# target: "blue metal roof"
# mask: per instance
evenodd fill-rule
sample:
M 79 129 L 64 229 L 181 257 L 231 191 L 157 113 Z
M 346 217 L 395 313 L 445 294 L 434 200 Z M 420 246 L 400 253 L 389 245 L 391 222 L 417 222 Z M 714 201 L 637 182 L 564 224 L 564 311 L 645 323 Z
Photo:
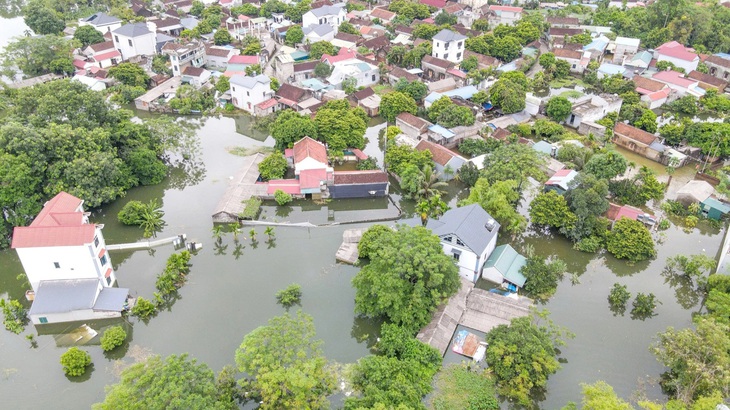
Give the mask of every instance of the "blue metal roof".
M 730 59 L 730 54 L 726 53 L 716 53 L 715 56 L 725 59 Z
M 298 61 L 305 60 L 309 58 L 309 53 L 308 53 L 301 51 L 296 51 L 290 54 L 292 58 L 296 61 Z
M 431 131 L 440 135 L 446 138 L 450 138 L 456 135 L 455 134 L 455 133 L 444 127 L 437 124 L 435 124 L 428 127 L 429 131 Z
M 432 103 L 436 101 L 442 97 L 444 95 L 443 94 L 436 92 L 431 92 L 424 100 L 425 102 Z
M 544 154 L 550 155 L 552 152 L 552 148 L 553 148 L 551 144 L 545 141 L 539 141 L 532 146 L 533 149 L 539 152 L 546 153 Z
M 497 71 L 504 72 L 514 71 L 518 68 L 517 67 L 515 62 L 511 62 L 507 64 L 505 64 L 503 65 L 498 68 L 497 67 Z
M 304 87 L 311 89 L 315 91 L 319 91 L 325 89 L 326 89 L 330 86 L 323 84 L 319 79 L 313 78 L 312 79 L 308 79 L 304 80 L 301 82 Z
M 478 91 L 476 87 L 472 85 L 471 85 L 444 92 L 443 95 L 450 97 L 460 97 L 464 99 L 470 99 Z
M 609 75 L 622 74 L 624 74 L 626 70 L 625 67 L 622 66 L 609 63 L 603 63 L 598 69 L 599 72 Z
M 710 197 L 709 197 L 703 201 L 702 200 L 702 204 L 718 210 L 719 211 L 724 214 L 730 213 L 730 206 L 714 198 Z

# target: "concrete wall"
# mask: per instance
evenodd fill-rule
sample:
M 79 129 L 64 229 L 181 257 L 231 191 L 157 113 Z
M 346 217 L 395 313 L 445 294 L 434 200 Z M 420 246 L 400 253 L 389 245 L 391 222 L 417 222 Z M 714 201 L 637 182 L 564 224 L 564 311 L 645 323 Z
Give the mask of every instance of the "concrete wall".
M 143 55 L 151 56 L 156 54 L 156 37 L 155 33 L 150 33 L 145 35 L 131 38 L 116 34 L 112 35 L 114 46 L 122 55 L 122 60 L 127 60 L 133 57 Z

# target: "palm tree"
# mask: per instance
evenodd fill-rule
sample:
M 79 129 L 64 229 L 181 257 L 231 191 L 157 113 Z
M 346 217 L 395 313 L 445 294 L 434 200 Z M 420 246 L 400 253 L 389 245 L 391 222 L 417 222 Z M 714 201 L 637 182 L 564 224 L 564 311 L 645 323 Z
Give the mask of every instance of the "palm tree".
M 675 157 L 670 157 L 666 168 L 665 169 L 669 177 L 664 190 L 668 190 L 669 185 L 670 185 L 677 166 L 679 164 L 679 160 Z
M 228 225 L 230 230 L 233 234 L 234 238 L 234 240 L 238 240 L 238 236 L 241 232 L 241 228 L 239 223 L 237 222 L 235 223 L 231 223 Z
M 274 237 L 274 228 L 270 226 L 266 228 L 264 233 L 268 236 L 269 240 L 272 240 Z
M 428 199 L 436 194 L 440 195 L 445 193 L 445 189 L 443 189 L 449 185 L 445 182 L 439 180 L 439 174 L 433 171 L 432 167 L 429 165 L 424 165 L 420 171 L 421 175 L 420 186 L 417 192 L 417 196 L 423 199 Z
M 212 233 L 217 242 L 220 242 L 222 237 L 223 231 L 222 226 L 220 225 L 214 225 L 212 229 Z
M 164 215 L 164 211 L 162 211 L 160 204 L 157 203 L 156 199 L 152 199 L 148 204 L 146 204 L 140 216 L 139 224 L 144 230 L 144 237 L 156 237 L 156 233 L 162 229 L 166 224 L 162 219 Z
M 251 237 L 252 242 L 256 242 L 256 233 L 255 229 L 252 228 L 249 232 L 249 233 Z

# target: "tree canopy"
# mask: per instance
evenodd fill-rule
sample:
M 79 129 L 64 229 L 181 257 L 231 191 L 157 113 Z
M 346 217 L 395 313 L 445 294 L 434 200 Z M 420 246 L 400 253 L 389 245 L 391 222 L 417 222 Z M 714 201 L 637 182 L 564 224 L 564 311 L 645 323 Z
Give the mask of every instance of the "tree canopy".
M 105 40 L 101 32 L 100 32 L 91 26 L 82 26 L 77 28 L 74 34 L 73 38 L 81 43 L 82 47 L 86 47 L 90 45 L 100 43 L 105 41 Z
M 271 136 L 276 140 L 276 148 L 283 151 L 284 149 L 293 147 L 294 143 L 305 136 L 316 137 L 317 131 L 315 124 L 309 116 L 301 115 L 292 110 L 285 110 L 279 114 L 274 122 L 270 127 Z
M 42 35 L 53 34 L 57 34 L 64 30 L 65 26 L 65 22 L 63 16 L 54 9 L 50 7 L 42 0 L 31 0 L 23 9 L 23 13 L 25 24 L 37 34 Z
M 238 370 L 246 374 L 246 378 L 238 382 L 253 389 L 255 397 L 261 401 L 260 409 L 287 409 L 322 408 L 327 404 L 327 397 L 334 389 L 336 380 L 321 352 L 321 341 L 315 339 L 315 329 L 312 317 L 298 310 L 296 316 L 286 314 L 269 319 L 268 325 L 259 327 L 245 336 L 235 355 Z
M 484 210 L 497 220 L 506 231 L 513 233 L 518 233 L 524 230 L 527 224 L 526 218 L 519 214 L 515 207 L 519 199 L 520 195 L 517 189 L 518 183 L 513 180 L 498 181 L 492 184 L 485 178 L 479 178 L 471 189 L 468 198 L 460 203 L 462 206 L 475 203 L 480 205 Z
M 314 119 L 314 125 L 316 128 L 317 139 L 327 143 L 329 149 L 335 151 L 341 151 L 347 148 L 357 148 L 362 149 L 365 145 L 364 135 L 367 129 L 367 116 L 363 110 L 358 107 L 352 109 L 346 100 L 334 100 L 326 103 L 318 109 Z
M 384 118 L 391 123 L 395 122 L 395 119 L 397 115 L 403 112 L 407 112 L 415 115 L 418 109 L 416 102 L 412 96 L 403 92 L 396 91 L 383 95 L 381 99 L 380 114 Z
M 354 278 L 353 283 L 356 290 L 355 303 L 356 312 L 369 316 L 383 317 L 390 322 L 401 325 L 415 332 L 428 322 L 437 305 L 457 291 L 459 284 L 458 270 L 450 257 L 444 254 L 438 237 L 432 234 L 430 230 L 420 227 L 399 226 L 393 233 L 381 235 L 380 246 L 370 253 L 370 263 L 362 268 Z
M 572 105 L 568 99 L 564 97 L 557 96 L 551 98 L 548 102 L 546 108 L 547 114 L 549 118 L 556 122 L 561 122 L 565 120 L 570 114 L 572 110 Z
M 180 408 L 193 409 L 216 409 L 225 410 L 238 408 L 233 397 L 221 393 L 216 385 L 216 380 L 213 371 L 205 364 L 198 364 L 195 359 L 188 359 L 187 355 L 172 355 L 163 360 L 160 356 L 154 356 L 141 363 L 134 364 L 123 371 L 119 382 L 109 388 L 104 401 L 93 406 L 95 410 L 117 409 L 122 408 L 131 410 Z
M 16 38 L 7 43 L 0 55 L 0 59 L 4 75 L 10 78 L 15 78 L 18 70 L 26 77 L 33 77 L 49 73 L 70 74 L 75 70 L 71 57 L 72 42 L 62 37 L 54 35 L 41 35 L 43 36 L 21 37 Z
M 617 258 L 622 259 L 627 259 L 634 262 L 649 259 L 657 255 L 654 246 L 654 242 L 650 233 L 643 223 L 626 217 L 623 217 L 615 222 L 613 227 L 608 237 L 606 249 Z

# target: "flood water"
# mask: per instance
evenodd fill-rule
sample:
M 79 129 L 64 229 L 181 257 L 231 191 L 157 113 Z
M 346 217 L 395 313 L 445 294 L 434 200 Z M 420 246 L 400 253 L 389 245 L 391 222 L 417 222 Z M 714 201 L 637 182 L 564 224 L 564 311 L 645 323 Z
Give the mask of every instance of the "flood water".
M 321 205 L 298 201 L 284 208 L 265 203 L 262 219 L 332 225 L 318 228 L 275 228 L 275 240 L 269 242 L 259 226 L 257 246 L 252 244 L 246 227 L 236 243 L 230 233 L 217 245 L 211 234 L 211 213 L 243 159 L 228 152 L 231 147 L 273 146 L 273 139 L 251 132 L 247 117 L 206 119 L 198 131 L 201 149 L 198 165 L 176 170 L 160 185 L 132 189 L 126 197 L 93 212 L 91 221 L 104 224 L 106 243 L 125 243 L 143 239 L 140 229 L 119 225 L 115 215 L 129 199 L 147 201 L 156 198 L 162 202 L 167 225 L 159 238 L 185 233 L 188 239 L 204 243 L 204 249 L 192 258 L 192 271 L 175 304 L 145 324 L 130 318 L 128 345 L 113 355 L 102 354 L 97 338 L 83 349 L 91 353 L 94 365 L 82 379 L 65 378 L 58 360 L 68 342 L 54 334 L 37 335 L 37 349 L 23 336 L 37 331 L 30 325 L 22 336 L 0 329 L 0 394 L 3 408 L 38 408 L 71 409 L 86 408 L 104 398 L 104 386 L 116 382 L 121 361 L 128 364 L 149 353 L 163 355 L 187 353 L 217 370 L 234 362 L 234 353 L 245 334 L 285 311 L 275 301 L 274 293 L 294 282 L 303 286 L 302 309 L 313 316 L 318 335 L 324 342 L 324 352 L 330 360 L 348 364 L 367 354 L 377 335 L 378 324 L 354 316 L 354 291 L 350 281 L 359 268 L 335 263 L 334 255 L 345 229 L 365 224 L 331 224 L 412 214 L 413 203 L 391 187 L 392 201 L 381 199 L 334 201 Z M 652 399 L 663 399 L 660 389 L 650 382 L 664 370 L 647 350 L 655 335 L 670 326 L 685 327 L 691 325 L 691 314 L 699 309 L 700 302 L 690 288 L 672 287 L 661 274 L 665 259 L 672 255 L 703 253 L 715 257 L 723 237 L 720 231 L 702 224 L 689 235 L 676 226 L 654 236 L 661 241 L 656 260 L 630 265 L 606 255 L 585 254 L 572 250 L 570 242 L 558 235 L 531 229 L 521 238 L 500 235 L 500 243 L 510 243 L 521 251 L 527 243 L 533 245 L 537 255 L 558 257 L 566 261 L 570 272 L 579 273 L 580 284 L 572 284 L 567 274 L 554 297 L 542 307 L 552 311 L 551 318 L 577 335 L 562 350 L 563 368 L 550 378 L 547 395 L 538 405 L 543 409 L 557 409 L 571 401 L 580 401 L 580 383 L 604 380 L 613 386 L 621 397 L 628 399 L 640 388 Z M 130 288 L 133 293 L 151 299 L 156 277 L 174 249 L 167 245 L 151 251 L 111 252 L 120 286 Z M 631 294 L 653 292 L 662 304 L 656 308 L 657 316 L 644 320 L 632 320 L 628 312 L 623 316 L 614 316 L 608 308 L 607 295 L 614 282 L 626 284 Z M 22 268 L 14 251 L 1 251 L 0 256 L 0 297 L 22 299 L 26 288 L 23 283 Z M 382 142 L 376 135 L 385 126 L 374 121 L 368 131 L 369 144 L 364 151 L 382 163 Z M 469 192 L 456 182 L 451 184 L 447 198 L 452 207 Z M 98 332 L 115 322 L 87 323 Z M 57 326 L 43 329 L 44 334 L 70 330 Z

